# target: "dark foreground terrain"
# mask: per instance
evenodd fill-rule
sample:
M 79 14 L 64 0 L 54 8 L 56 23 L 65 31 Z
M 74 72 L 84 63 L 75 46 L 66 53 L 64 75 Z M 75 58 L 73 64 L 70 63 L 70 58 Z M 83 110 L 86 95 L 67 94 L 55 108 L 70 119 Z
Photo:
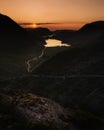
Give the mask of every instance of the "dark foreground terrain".
M 64 33 L 68 33 L 66 40 L 72 42 L 71 47 L 57 54 L 54 48 L 55 56 L 52 49 L 49 49 L 45 55 L 47 60 L 43 62 L 31 72 L 29 73 L 26 71 L 25 62 L 29 58 L 39 55 L 41 51 L 44 47 L 45 42 L 42 34 L 38 32 L 37 36 L 33 36 L 37 31 L 33 31 L 31 36 L 31 30 L 27 31 L 23 29 L 13 21 L 11 23 L 11 19 L 3 15 L 0 15 L 0 27 L 5 32 L 9 33 L 9 37 L 6 37 L 7 35 L 2 35 L 0 43 L 1 48 L 0 75 L 0 129 L 3 130 L 42 130 L 104 130 L 104 22 L 97 22 L 86 25 L 80 30 L 76 32 L 72 32 L 68 31 Z M 5 22 L 9 24 L 9 27 L 13 28 L 11 33 L 11 29 L 3 28 Z M 22 42 L 21 42 L 19 34 L 17 39 L 16 31 L 23 34 L 22 38 Z M 11 39 L 14 34 L 15 39 Z M 16 39 L 16 49 L 13 44 L 15 44 Z M 63 39 L 65 38 L 62 30 Z M 4 39 L 4 36 L 10 41 Z M 50 58 L 48 59 L 47 57 L 48 53 Z M 50 32 L 46 32 L 48 36 Z M 25 48 L 25 43 L 28 48 Z M 4 44 L 8 46 L 5 48 Z M 17 49 L 21 46 L 20 50 Z M 28 38 L 28 40 L 24 38 Z

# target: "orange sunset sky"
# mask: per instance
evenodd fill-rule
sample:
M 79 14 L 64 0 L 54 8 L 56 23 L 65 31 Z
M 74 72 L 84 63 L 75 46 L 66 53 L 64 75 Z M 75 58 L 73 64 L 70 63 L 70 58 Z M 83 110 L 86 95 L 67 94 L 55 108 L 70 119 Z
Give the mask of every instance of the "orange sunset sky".
M 104 20 L 104 0 L 0 0 L 0 13 L 7 15 L 19 23 L 53 23 L 51 24 L 46 26 L 49 26 L 51 29 L 52 24 L 55 23 L 57 23 L 58 24 L 60 28 L 64 28 L 65 26 L 69 28 L 78 28 L 84 24 L 88 22 L 90 22 L 100 20 Z M 54 24 L 54 28 L 57 28 L 55 24 Z M 45 26 L 45 25 L 46 24 L 42 25 Z

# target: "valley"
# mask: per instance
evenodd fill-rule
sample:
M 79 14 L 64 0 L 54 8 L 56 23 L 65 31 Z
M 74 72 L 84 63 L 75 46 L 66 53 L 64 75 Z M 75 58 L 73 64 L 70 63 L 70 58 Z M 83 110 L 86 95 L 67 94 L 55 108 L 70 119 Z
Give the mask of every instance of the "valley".
M 104 36 L 104 21 L 99 21 L 88 24 L 83 26 L 80 30 L 76 31 L 67 30 L 53 31 L 44 28 L 30 29 L 24 29 L 17 24 L 17 23 L 7 16 L 0 14 L 0 20 L 4 20 L 0 24 L 0 31 L 1 35 L 0 40 L 1 49 L 0 56 L 0 129 L 7 130 L 35 130 L 90 130 L 104 130 Z M 47 39 L 51 39 L 57 39 L 54 41 L 61 40 L 62 42 L 62 46 L 46 47 L 47 43 L 46 42 Z M 68 43 L 65 47 L 63 43 Z

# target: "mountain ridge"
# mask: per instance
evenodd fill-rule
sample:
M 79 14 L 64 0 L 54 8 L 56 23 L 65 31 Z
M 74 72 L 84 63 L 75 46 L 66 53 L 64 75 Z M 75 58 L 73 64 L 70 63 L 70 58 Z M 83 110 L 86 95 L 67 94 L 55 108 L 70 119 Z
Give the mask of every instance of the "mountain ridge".
M 103 37 L 104 35 L 104 21 L 94 21 L 96 22 L 92 22 L 88 24 L 85 24 L 82 28 L 77 31 L 73 31 L 75 32 L 68 30 L 55 31 L 58 32 L 54 34 L 53 37 L 54 38 L 60 40 L 62 40 L 63 43 L 67 43 L 73 46 L 78 46 L 76 45 L 80 46 L 83 45 L 81 46 L 89 45 L 89 43 L 91 44 L 99 42 L 100 37 Z
M 13 51 L 14 49 L 14 53 L 16 51 L 18 52 L 20 50 L 22 51 L 26 49 L 33 48 L 34 48 L 35 51 L 36 47 L 38 50 L 40 46 L 40 49 L 43 45 L 42 43 L 46 42 L 41 38 L 39 40 L 39 38 L 35 40 L 35 35 L 33 38 L 32 36 L 29 32 L 20 26 L 13 20 L 9 17 L 5 15 L 1 14 L 0 15 L 0 40 L 1 48 L 5 49 L 3 50 L 7 49 L 9 51 Z

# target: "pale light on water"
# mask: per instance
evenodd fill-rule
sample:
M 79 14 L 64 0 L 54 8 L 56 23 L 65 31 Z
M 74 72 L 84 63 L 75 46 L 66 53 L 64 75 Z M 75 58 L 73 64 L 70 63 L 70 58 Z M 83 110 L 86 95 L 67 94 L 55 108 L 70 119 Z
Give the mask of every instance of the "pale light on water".
M 69 44 L 65 44 L 63 43 L 59 40 L 51 39 L 50 39 L 46 40 L 46 42 L 47 44 L 44 46 L 48 47 L 52 47 L 61 46 L 59 47 L 64 46 L 69 47 L 70 45 Z

